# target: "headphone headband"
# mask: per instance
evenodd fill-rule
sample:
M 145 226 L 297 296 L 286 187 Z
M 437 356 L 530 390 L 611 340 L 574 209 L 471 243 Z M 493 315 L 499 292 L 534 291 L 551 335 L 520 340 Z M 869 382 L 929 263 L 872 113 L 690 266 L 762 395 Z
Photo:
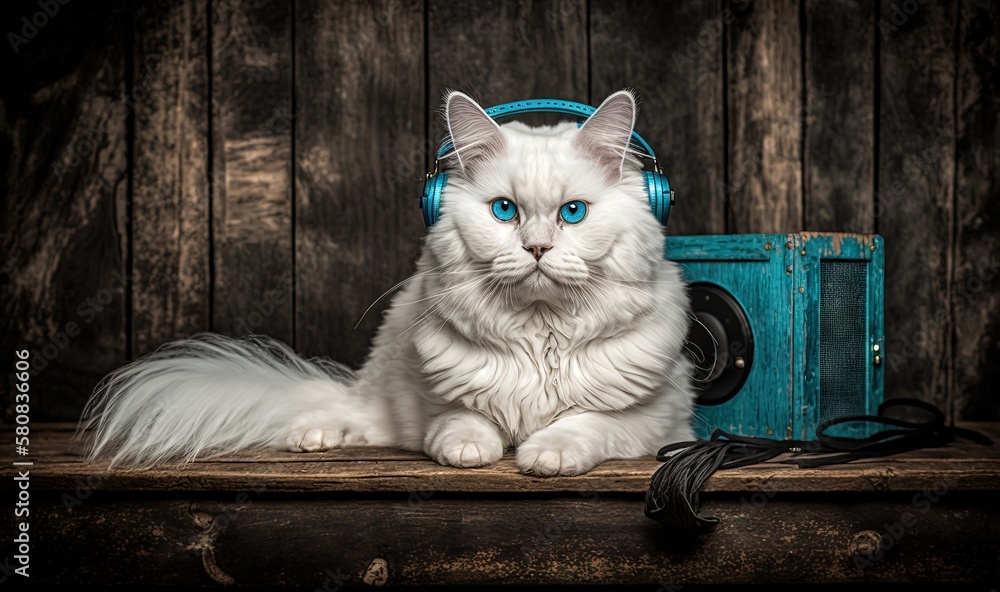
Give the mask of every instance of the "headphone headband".
M 529 113 L 556 113 L 588 117 L 597 110 L 592 106 L 571 101 L 551 99 L 533 99 L 502 104 L 484 109 L 485 113 L 494 121 L 520 114 Z M 641 156 L 644 156 L 656 162 L 656 155 L 651 147 L 637 132 L 633 131 L 631 144 L 642 152 Z M 453 150 L 453 143 L 449 140 L 442 145 L 436 155 L 436 159 L 440 159 Z
M 666 226 L 670 210 L 674 200 L 674 194 L 667 177 L 663 172 L 651 147 L 634 129 L 629 143 L 640 158 L 651 160 L 655 172 L 645 170 L 641 173 L 650 209 L 660 224 Z M 568 114 L 586 118 L 598 110 L 591 106 L 570 101 L 550 99 L 533 99 L 497 105 L 484 110 L 491 119 L 497 120 L 519 114 L 540 112 Z M 452 142 L 446 141 L 437 152 L 433 171 L 427 174 L 420 205 L 425 224 L 429 228 L 435 224 L 439 216 L 443 192 L 447 184 L 448 172 L 440 170 L 440 159 L 450 154 L 454 148 Z

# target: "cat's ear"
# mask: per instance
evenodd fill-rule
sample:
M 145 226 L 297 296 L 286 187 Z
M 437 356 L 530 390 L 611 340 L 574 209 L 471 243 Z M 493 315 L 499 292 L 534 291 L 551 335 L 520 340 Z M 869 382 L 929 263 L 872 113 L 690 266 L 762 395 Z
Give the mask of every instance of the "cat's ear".
M 450 139 L 454 147 L 454 154 L 458 160 L 460 168 L 464 171 L 478 160 L 485 157 L 495 156 L 502 152 L 505 142 L 499 127 L 471 97 L 458 91 L 452 91 L 445 96 L 445 117 Z
M 597 161 L 613 182 L 621 178 L 625 158 L 633 130 L 637 110 L 635 97 L 628 89 L 611 94 L 586 121 L 580 130 L 576 140 L 579 147 L 589 156 Z

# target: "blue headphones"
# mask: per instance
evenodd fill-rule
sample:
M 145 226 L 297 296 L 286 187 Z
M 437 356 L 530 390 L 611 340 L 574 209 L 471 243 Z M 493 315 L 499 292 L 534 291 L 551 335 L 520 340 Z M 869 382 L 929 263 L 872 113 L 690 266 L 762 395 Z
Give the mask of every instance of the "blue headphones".
M 662 226 L 667 224 L 670 209 L 674 202 L 674 194 L 667 177 L 663 172 L 651 147 L 639 134 L 633 131 L 631 145 L 637 150 L 639 158 L 652 161 L 654 171 L 643 171 L 644 184 L 650 209 Z M 496 120 L 523 113 L 543 112 L 576 115 L 585 118 L 597 111 L 594 107 L 576 102 L 548 99 L 536 99 L 503 104 L 485 109 L 487 115 Z M 432 227 L 438 220 L 442 193 L 447 183 L 448 173 L 440 171 L 440 160 L 454 149 L 449 140 L 441 146 L 436 155 L 433 172 L 427 174 L 423 193 L 420 204 L 426 227 Z

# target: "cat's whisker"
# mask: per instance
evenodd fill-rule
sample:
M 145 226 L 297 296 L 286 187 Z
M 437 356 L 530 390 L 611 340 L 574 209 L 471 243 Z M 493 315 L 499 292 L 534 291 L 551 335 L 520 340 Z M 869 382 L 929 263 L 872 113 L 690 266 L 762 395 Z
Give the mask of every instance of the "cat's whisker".
M 481 270 L 475 269 L 465 269 L 445 271 L 438 271 L 448 264 L 443 264 L 436 267 L 413 275 L 403 280 L 385 292 L 370 304 L 354 327 L 355 329 L 359 326 L 369 312 L 383 299 L 388 295 L 395 291 L 408 282 L 415 279 L 420 278 L 455 275 L 465 275 L 481 273 Z
M 634 287 L 615 283 L 596 276 L 594 276 L 595 283 L 607 286 L 615 286 L 622 287 L 633 290 L 637 294 L 648 298 L 649 299 L 653 298 L 653 295 L 647 291 Z M 653 306 L 649 306 L 636 310 L 636 314 L 642 314 L 648 312 L 653 314 L 660 315 L 660 318 L 669 323 L 675 328 L 677 328 L 675 324 L 669 319 L 665 317 Z M 626 306 L 631 303 L 623 303 Z
M 624 285 L 633 284 L 653 284 L 676 285 L 679 283 L 675 280 L 666 280 L 644 279 L 631 278 L 627 279 L 615 277 L 605 274 L 595 269 L 591 268 L 588 270 L 591 275 Z
M 443 264 L 434 268 L 421 272 L 415 274 L 401 281 L 386 291 L 381 295 L 367 307 L 354 327 L 354 330 L 358 328 L 365 317 L 375 306 L 379 302 L 389 294 L 395 291 L 406 283 L 412 280 L 434 272 L 446 266 Z
M 595 276 L 594 278 L 598 283 L 602 283 L 605 285 L 609 285 L 621 287 L 632 290 L 639 295 L 651 298 L 654 296 L 648 291 L 637 287 L 623 284 Z M 652 312 L 659 315 L 661 319 L 671 324 L 676 329 L 676 324 L 670 319 L 662 315 L 662 314 L 657 307 L 662 306 L 665 304 L 672 305 L 672 303 L 659 301 L 656 303 L 656 307 L 652 307 Z
M 691 419 L 694 426 L 698 427 L 705 428 L 705 430 L 710 432 L 714 426 L 699 412 L 699 408 L 696 406 L 692 412 Z M 697 429 L 694 430 L 697 432 Z
M 443 304 L 448 296 L 452 295 L 460 290 L 456 290 L 446 294 L 442 295 L 432 302 L 422 313 L 418 314 L 405 330 L 400 333 L 400 336 L 408 332 L 432 316 L 443 307 Z M 469 286 L 464 286 L 463 288 L 471 287 Z
M 651 314 L 658 318 L 672 327 L 675 331 L 681 331 L 675 322 L 664 315 L 661 311 L 654 307 L 650 309 L 639 311 L 635 311 L 635 314 Z M 713 335 L 713 343 L 715 346 L 715 360 L 711 368 L 707 369 L 702 367 L 696 363 L 694 365 L 697 370 L 706 370 L 710 375 L 713 371 L 718 363 L 718 344 Z M 632 289 L 638 289 L 631 286 L 623 285 L 616 282 L 610 282 L 599 277 L 595 276 L 598 284 L 611 284 Z M 596 295 L 600 298 L 604 306 L 608 305 L 606 297 L 598 293 Z M 690 372 L 684 372 L 690 379 L 694 380 L 696 375 Z M 695 322 L 702 323 L 693 315 L 687 315 Z M 623 306 L 628 307 L 630 303 L 627 303 Z M 676 362 L 672 358 L 671 362 Z
M 616 285 L 630 289 L 639 290 L 639 288 L 614 280 L 595 272 L 594 277 L 599 281 L 610 282 Z M 704 326 L 698 318 L 691 311 L 686 311 L 686 315 L 692 322 L 696 322 Z M 669 323 L 676 328 L 676 325 L 671 320 L 660 314 L 660 318 Z M 673 303 L 659 303 L 662 304 L 667 304 L 676 308 L 677 305 Z M 714 335 L 713 337 L 713 342 L 715 342 Z M 665 282 L 668 283 L 676 283 L 674 282 Z M 718 354 L 717 349 L 715 354 Z M 716 341 L 716 346 L 718 345 Z
M 425 320 L 439 310 L 446 298 L 450 295 L 468 288 L 474 287 L 479 283 L 489 280 L 489 276 L 477 276 L 477 277 L 463 283 L 450 289 L 443 291 L 446 293 L 437 294 L 435 301 L 412 322 L 403 333 L 407 332 Z
M 478 278 L 472 278 L 474 279 L 466 280 L 458 284 L 427 295 L 424 297 L 411 301 L 398 303 L 398 305 L 411 305 L 437 298 L 437 297 L 446 295 L 451 292 L 456 291 L 481 280 Z

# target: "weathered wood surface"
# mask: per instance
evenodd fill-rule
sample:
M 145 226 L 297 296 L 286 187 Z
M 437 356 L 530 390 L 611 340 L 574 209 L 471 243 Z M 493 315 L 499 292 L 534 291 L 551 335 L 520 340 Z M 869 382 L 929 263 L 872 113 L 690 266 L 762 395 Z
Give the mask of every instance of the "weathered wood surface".
M 29 349 L 36 372 L 31 381 L 32 392 L 45 393 L 45 404 L 32 407 L 33 420 L 65 419 L 78 415 L 92 388 L 103 375 L 126 361 L 126 307 L 129 251 L 127 125 L 131 103 L 139 98 L 130 94 L 126 82 L 128 12 L 120 2 L 89 9 L 83 2 L 60 6 L 60 12 L 15 51 L 9 44 L 3 47 L 5 65 L 11 67 L 0 92 L 0 161 L 4 165 L 0 210 L 0 356 L 4 368 L 1 386 L 4 415 L 11 417 L 14 406 L 12 370 L 15 350 Z M 9 30 L 22 32 L 19 12 Z M 33 2 L 28 16 L 41 9 Z M 7 41 L 8 21 L 4 19 L 4 37 Z M 87 30 L 89 35 L 76 35 L 74 30 Z M 5 14 L 16 6 L 5 6 Z
M 443 468 L 420 454 L 386 449 L 363 448 L 308 454 L 273 452 L 249 453 L 157 470 L 107 472 L 101 465 L 84 465 L 71 450 L 72 423 L 34 425 L 31 444 L 33 582 L 140 586 L 152 584 L 182 586 L 241 585 L 319 588 L 360 582 L 406 585 L 567 584 L 686 584 L 991 581 L 998 577 L 1000 514 L 994 499 L 1000 488 L 1000 449 L 959 441 L 945 448 L 916 451 L 890 458 L 812 470 L 764 464 L 718 473 L 706 482 L 701 511 L 721 519 L 720 526 L 699 536 L 667 530 L 644 516 L 642 496 L 658 463 L 652 458 L 609 462 L 581 477 L 541 479 L 518 474 L 510 456 L 485 469 Z M 3 490 L 10 491 L 15 458 L 6 451 L 0 461 Z M 963 424 L 1000 441 L 1000 423 Z
M 292 4 L 262 0 L 222 0 L 212 3 L 212 177 L 214 274 L 213 329 L 220 332 L 268 334 L 287 343 L 293 342 L 293 232 L 292 131 L 294 116 L 292 101 Z
M 431 146 L 441 137 L 439 106 L 444 93 L 450 89 L 462 90 L 488 104 L 497 104 L 525 98 L 549 97 L 588 102 L 587 4 L 584 0 L 518 1 L 487 3 L 472 0 L 429 0 L 428 17 L 428 79 Z M 538 118 L 538 122 L 553 122 L 550 116 Z
M 733 8 L 723 8 L 718 1 L 673 2 L 669 3 L 653 0 L 637 0 L 625 2 L 591 2 L 591 28 L 592 100 L 597 102 L 612 92 L 633 86 L 640 98 L 637 129 L 653 147 L 677 195 L 678 205 L 670 214 L 669 234 L 723 234 L 725 230 L 725 165 L 721 155 L 725 153 L 723 51 L 726 30 L 734 18 Z
M 303 492 L 400 492 L 427 491 L 478 492 L 515 492 L 524 493 L 580 491 L 640 493 L 647 490 L 650 476 L 661 464 L 651 458 L 609 461 L 583 476 L 543 478 L 521 475 L 510 452 L 496 464 L 480 469 L 459 469 L 438 465 L 421 454 L 388 449 L 359 448 L 307 454 L 268 451 L 235 455 L 172 467 L 141 470 L 107 470 L 106 463 L 83 464 L 70 440 L 74 430 L 70 424 L 36 426 L 32 436 L 32 488 L 70 491 L 82 485 L 96 490 L 205 491 L 241 491 L 264 486 L 268 491 Z M 705 492 L 850 492 L 919 491 L 945 481 L 955 490 L 1000 490 L 1000 446 L 986 447 L 959 440 L 947 448 L 922 450 L 884 459 L 813 469 L 803 469 L 771 463 L 718 472 L 705 483 Z M 1000 423 L 967 424 L 1000 442 Z M 10 461 L 18 460 L 5 451 L 0 460 L 4 464 L 3 475 L 12 474 Z
M 590 494 L 541 499 L 450 499 L 430 493 L 379 500 L 335 499 L 280 499 L 258 489 L 212 499 L 108 499 L 100 494 L 77 502 L 60 499 L 35 502 L 32 534 L 35 539 L 32 580 L 78 584 L 203 586 L 223 584 L 330 589 L 343 584 L 453 585 L 526 584 L 688 584 L 876 582 L 994 582 L 1000 573 L 997 557 L 1000 509 L 981 495 L 968 495 L 940 485 L 938 490 L 899 497 L 838 497 L 836 504 L 780 494 L 759 503 L 726 495 L 705 500 L 704 511 L 721 518 L 721 525 L 701 538 L 667 531 L 643 515 L 641 499 Z M 885 553 L 869 554 L 871 541 L 887 546 Z
M 356 331 L 352 329 L 365 305 L 410 271 L 422 231 L 415 202 L 428 153 L 441 137 L 437 110 L 444 88 L 462 88 L 491 103 L 539 94 L 594 101 L 621 86 L 633 86 L 642 98 L 639 128 L 662 154 L 679 194 L 670 233 L 875 229 L 887 237 L 887 394 L 914 394 L 945 407 L 955 419 L 1000 420 L 1000 399 L 993 393 L 1000 366 L 1000 247 L 997 228 L 997 8 L 988 2 L 875 3 L 838 1 L 619 3 L 576 0 L 523 0 L 501 3 L 389 0 L 374 4 L 244 0 L 183 2 L 70 3 L 6 60 L 13 75 L 0 89 L 0 201 L 0 360 L 19 346 L 55 354 L 32 382 L 47 397 L 33 418 L 74 420 L 95 383 L 109 370 L 170 338 L 201 329 L 272 334 L 303 349 L 357 365 L 378 320 L 377 310 Z M 20 31 L 22 17 L 39 11 L 37 0 L 2 2 L 4 31 Z M 9 418 L 10 381 L 0 381 L 5 418 Z M 159 63 L 164 77 L 147 82 L 144 67 Z M 82 333 L 66 342 L 61 335 L 72 321 Z
M 953 379 L 951 394 L 953 412 L 957 418 L 1000 418 L 1000 397 L 996 394 L 1000 379 L 1000 218 L 1000 8 L 994 1 L 963 2 L 959 27 L 959 46 L 960 56 L 957 85 L 958 132 L 955 205 L 956 227 L 952 311 L 954 324 Z
M 205 1 L 185 0 L 171 3 L 166 11 L 155 5 L 138 2 L 134 19 L 134 81 L 148 98 L 135 104 L 135 125 L 132 230 L 133 249 L 132 280 L 132 354 L 138 357 L 174 339 L 210 328 L 210 199 L 208 150 L 209 146 L 208 124 L 210 115 L 208 18 Z
M 802 61 L 798 3 L 793 0 L 776 0 L 772 2 L 750 2 L 746 0 L 733 0 L 727 3 L 735 16 L 729 30 L 728 57 L 728 127 L 729 131 L 727 188 L 728 210 L 727 232 L 738 233 L 794 232 L 802 226 Z
M 385 291 L 412 274 L 425 229 L 417 207 L 425 170 L 424 142 L 428 113 L 424 88 L 424 38 L 423 3 L 413 0 L 330 2 L 311 0 L 296 3 L 296 37 L 295 72 L 297 107 L 295 149 L 296 217 L 295 221 L 296 345 L 306 355 L 323 355 L 358 367 L 363 361 L 390 298 L 383 299 L 355 330 L 361 316 Z
M 872 0 L 849 0 L 825 1 L 805 0 L 801 6 L 805 22 L 804 88 L 805 102 L 799 115 L 804 141 L 803 228 L 813 231 L 868 233 L 873 232 L 875 217 L 874 208 L 875 90 L 876 2 Z
M 886 29 L 881 42 L 880 134 L 877 231 L 884 235 L 886 247 L 885 288 L 891 299 L 885 308 L 886 360 L 885 393 L 889 398 L 906 393 L 937 405 L 951 415 L 947 399 L 952 330 L 950 295 L 953 272 L 950 259 L 954 211 L 954 48 L 956 7 L 955 3 L 925 3 L 894 30 Z M 891 24 L 895 6 L 882 2 L 880 19 Z

